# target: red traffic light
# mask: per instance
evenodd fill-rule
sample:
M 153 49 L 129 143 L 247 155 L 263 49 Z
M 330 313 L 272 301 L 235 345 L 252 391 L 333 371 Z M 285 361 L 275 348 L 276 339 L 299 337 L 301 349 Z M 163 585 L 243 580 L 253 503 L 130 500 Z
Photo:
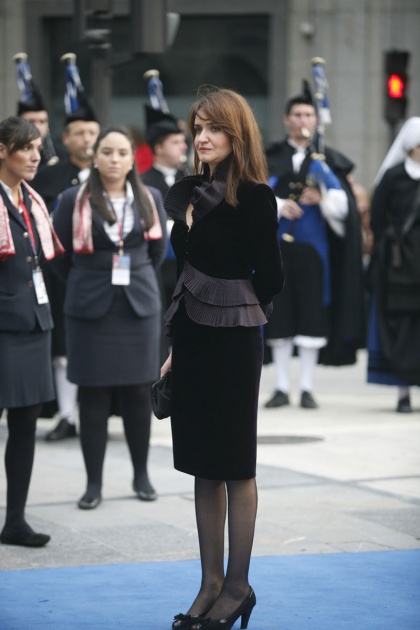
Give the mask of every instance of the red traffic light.
M 388 80 L 387 87 L 388 85 L 388 93 L 389 97 L 398 99 L 403 97 L 405 88 L 405 82 L 403 78 L 397 74 L 391 74 Z
M 383 91 L 384 97 L 384 117 L 389 124 L 394 125 L 399 121 L 405 118 L 408 101 L 408 96 L 409 76 L 407 71 L 410 55 L 409 51 L 394 50 L 384 52 L 384 59 Z

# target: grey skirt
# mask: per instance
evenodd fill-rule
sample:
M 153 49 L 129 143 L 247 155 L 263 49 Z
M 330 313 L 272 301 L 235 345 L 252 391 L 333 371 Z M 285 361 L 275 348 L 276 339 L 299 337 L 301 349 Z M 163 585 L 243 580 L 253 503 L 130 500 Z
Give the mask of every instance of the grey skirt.
M 55 395 L 51 362 L 51 331 L 42 331 L 38 329 L 32 332 L 0 332 L 0 408 L 24 407 L 41 403 L 54 399 Z
M 122 289 L 116 292 L 110 308 L 104 316 L 98 319 L 85 319 L 66 316 L 66 335 L 68 366 L 68 379 L 79 386 L 94 387 L 120 386 L 150 383 L 157 380 L 159 372 L 159 350 L 161 323 L 161 312 L 149 317 L 141 318 L 135 314 Z

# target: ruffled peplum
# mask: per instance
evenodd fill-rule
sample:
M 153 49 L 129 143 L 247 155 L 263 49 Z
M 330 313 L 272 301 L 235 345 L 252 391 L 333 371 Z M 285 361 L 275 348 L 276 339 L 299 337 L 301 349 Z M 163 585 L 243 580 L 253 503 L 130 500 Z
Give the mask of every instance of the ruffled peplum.
M 267 320 L 261 308 L 253 287 L 251 279 L 224 279 L 211 277 L 199 271 L 186 262 L 175 289 L 172 304 L 164 316 L 168 335 L 171 335 L 171 322 L 178 308 L 180 300 L 184 299 L 186 311 L 191 320 L 199 324 L 215 327 L 234 327 L 238 326 L 251 327 L 267 324 Z

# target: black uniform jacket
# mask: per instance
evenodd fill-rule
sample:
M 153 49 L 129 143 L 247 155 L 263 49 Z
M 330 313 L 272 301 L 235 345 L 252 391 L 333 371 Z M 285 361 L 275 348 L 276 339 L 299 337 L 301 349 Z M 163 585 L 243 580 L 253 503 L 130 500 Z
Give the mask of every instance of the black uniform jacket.
M 50 213 L 52 212 L 56 204 L 56 201 L 59 195 L 68 188 L 77 186 L 81 183 L 78 178 L 80 172 L 80 168 L 71 162 L 69 158 L 65 157 L 54 165 L 42 168 L 37 174 L 31 185 L 41 196 L 44 200 Z
M 164 198 L 170 187 L 166 182 L 163 173 L 157 169 L 153 167 L 150 168 L 140 176 L 142 180 L 147 186 L 151 186 L 157 188 L 161 192 Z M 175 181 L 177 181 L 184 177 L 184 173 L 178 169 L 175 176 Z
M 365 324 L 364 283 L 362 257 L 360 220 L 351 186 L 347 178 L 355 166 L 345 155 L 326 146 L 326 162 L 338 178 L 347 196 L 349 209 L 346 221 L 346 234 L 344 239 L 339 237 L 328 227 L 331 268 L 332 298 L 331 311 L 331 333 L 326 347 L 321 350 L 319 362 L 328 365 L 342 365 L 351 364 L 356 361 L 356 350 L 365 345 Z M 282 178 L 293 177 L 292 157 L 293 149 L 285 139 L 268 147 L 266 152 L 270 175 Z
M 11 231 L 16 253 L 0 263 L 0 331 L 28 332 L 38 328 L 45 331 L 54 328 L 49 304 L 38 304 L 33 284 L 34 254 L 26 225 L 18 210 L 14 207 L 2 186 L 0 184 L 0 192 L 8 209 Z M 38 257 L 42 259 L 42 252 L 34 220 L 30 213 Z M 31 209 L 31 202 L 26 190 L 23 188 L 24 201 L 29 213 Z
M 67 253 L 54 260 L 52 268 L 67 284 L 64 312 L 67 316 L 89 319 L 96 319 L 104 315 L 110 307 L 116 288 L 111 281 L 113 255 L 118 253 L 118 246 L 111 241 L 103 226 L 103 220 L 92 206 L 92 230 L 94 254 L 77 254 L 73 252 L 72 241 L 72 221 L 74 205 L 78 189 L 71 189 L 64 193 L 53 215 L 54 226 Z M 159 313 L 161 306 L 155 271 L 161 264 L 165 256 L 167 240 L 165 226 L 165 216 L 161 194 L 156 189 L 150 189 L 157 207 L 163 235 L 161 239 L 153 240 L 145 240 L 138 212 L 134 212 L 134 228 L 124 239 L 124 253 L 131 256 L 130 284 L 123 289 L 134 312 L 140 317 L 146 317 Z

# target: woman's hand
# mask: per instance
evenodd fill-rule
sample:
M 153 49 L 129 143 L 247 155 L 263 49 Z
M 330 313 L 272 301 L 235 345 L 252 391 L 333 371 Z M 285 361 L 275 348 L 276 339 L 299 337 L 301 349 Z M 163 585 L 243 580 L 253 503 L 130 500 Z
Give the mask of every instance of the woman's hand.
M 172 352 L 171 352 L 168 357 L 168 358 L 165 362 L 161 368 L 160 372 L 160 376 L 162 377 L 171 370 L 172 356 Z

